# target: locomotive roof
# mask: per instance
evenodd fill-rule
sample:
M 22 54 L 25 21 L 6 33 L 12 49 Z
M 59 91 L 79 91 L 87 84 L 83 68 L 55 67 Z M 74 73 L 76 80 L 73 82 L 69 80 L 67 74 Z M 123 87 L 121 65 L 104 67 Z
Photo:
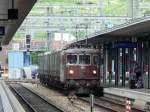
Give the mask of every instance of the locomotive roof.
M 58 52 L 69 53 L 98 53 L 100 51 L 98 49 L 86 48 L 71 48 L 73 49 L 68 49 L 60 51 L 57 51 L 58 54 Z M 53 53 L 47 52 L 49 53 L 45 53 L 37 56 L 45 56 L 49 54 L 53 54 L 54 53 L 55 54 L 57 52 L 51 52 Z
M 86 48 L 71 48 L 73 49 L 68 49 L 63 52 L 67 53 L 97 53 L 98 51 L 98 49 Z

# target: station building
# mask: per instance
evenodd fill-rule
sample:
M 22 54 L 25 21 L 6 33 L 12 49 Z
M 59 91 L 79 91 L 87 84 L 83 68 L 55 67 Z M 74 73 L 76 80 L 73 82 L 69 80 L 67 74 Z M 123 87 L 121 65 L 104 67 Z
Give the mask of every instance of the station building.
M 74 43 L 71 45 L 81 44 L 85 44 L 86 42 L 94 47 L 99 49 L 100 53 L 99 52 L 100 60 L 100 68 L 101 74 L 100 72 L 101 80 L 101 84 L 105 87 L 128 87 L 133 88 L 135 87 L 131 87 L 132 83 L 137 83 L 131 81 L 133 80 L 137 81 L 141 80 L 143 84 L 142 87 L 150 89 L 150 39 L 150 35 L 149 31 L 150 27 L 150 19 L 149 17 L 145 17 L 143 18 L 134 20 L 119 26 L 108 29 L 91 35 L 86 39 Z

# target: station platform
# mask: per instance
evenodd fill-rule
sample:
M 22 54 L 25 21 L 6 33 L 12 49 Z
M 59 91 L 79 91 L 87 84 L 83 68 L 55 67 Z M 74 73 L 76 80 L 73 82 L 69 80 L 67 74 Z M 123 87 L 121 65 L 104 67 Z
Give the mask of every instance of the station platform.
M 25 111 L 21 105 L 13 94 L 10 90 L 8 86 L 7 86 L 3 80 L 0 80 L 0 112 L 25 112 Z
M 147 106 L 150 102 L 150 89 L 137 89 L 121 88 L 104 88 L 104 95 L 107 94 L 114 95 L 119 97 L 131 99 L 133 102 L 133 106 L 139 109 L 144 110 L 148 107 Z

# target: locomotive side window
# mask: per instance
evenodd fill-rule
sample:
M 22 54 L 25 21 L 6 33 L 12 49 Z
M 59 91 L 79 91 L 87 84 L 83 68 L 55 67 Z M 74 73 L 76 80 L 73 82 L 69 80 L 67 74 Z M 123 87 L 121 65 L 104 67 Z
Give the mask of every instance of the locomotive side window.
M 79 64 L 90 64 L 90 55 L 79 55 Z
M 94 64 L 98 65 L 99 63 L 99 58 L 96 54 L 94 57 L 93 55 L 93 64 Z
M 77 64 L 77 55 L 67 55 L 67 64 Z

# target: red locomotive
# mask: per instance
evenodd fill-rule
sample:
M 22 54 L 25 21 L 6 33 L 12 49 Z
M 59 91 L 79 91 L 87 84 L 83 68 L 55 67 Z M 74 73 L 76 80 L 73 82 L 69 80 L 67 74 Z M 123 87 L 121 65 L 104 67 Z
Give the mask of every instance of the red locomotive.
M 86 94 L 100 86 L 100 75 L 99 61 L 98 50 L 94 49 L 83 48 L 79 49 L 80 48 L 75 48 L 73 49 L 69 49 L 56 52 L 52 53 L 48 53 L 41 56 L 39 56 L 39 76 L 41 83 L 61 88 L 68 90 L 73 90 L 74 92 L 79 94 L 86 93 Z

